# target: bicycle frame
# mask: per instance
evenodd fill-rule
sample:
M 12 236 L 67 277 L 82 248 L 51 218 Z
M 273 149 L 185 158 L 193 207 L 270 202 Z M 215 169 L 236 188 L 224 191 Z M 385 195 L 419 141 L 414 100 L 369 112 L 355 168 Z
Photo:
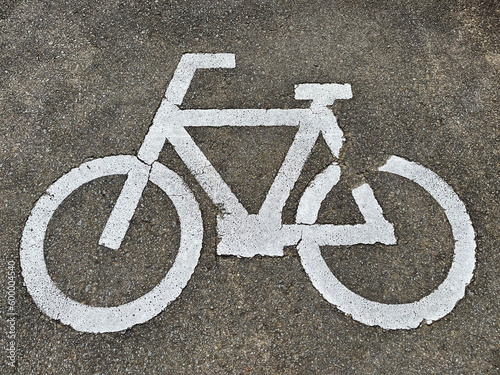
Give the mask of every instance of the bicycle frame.
M 84 332 L 115 332 L 146 322 L 158 314 L 181 293 L 196 268 L 203 242 L 203 223 L 199 205 L 189 187 L 179 175 L 156 161 L 167 139 L 213 202 L 219 206 L 217 229 L 220 239 L 217 248 L 217 254 L 250 257 L 255 255 L 282 256 L 285 245 L 297 245 L 297 252 L 304 269 L 314 286 L 326 300 L 357 321 L 367 325 L 378 325 L 387 329 L 406 329 L 418 327 L 424 320 L 430 323 L 448 314 L 465 294 L 465 289 L 472 278 L 475 262 L 475 232 L 464 204 L 449 185 L 436 174 L 425 167 L 397 156 L 391 156 L 379 170 L 405 178 L 424 189 L 444 211 L 450 225 L 455 243 L 453 262 L 446 278 L 436 290 L 414 302 L 398 304 L 388 304 L 369 300 L 350 290 L 332 273 L 321 252 L 321 246 L 330 246 L 383 243 L 396 244 L 393 225 L 383 217 L 383 212 L 368 183 L 351 190 L 365 223 L 353 225 L 315 224 L 321 204 L 340 177 L 340 166 L 334 163 L 318 174 L 306 188 L 298 204 L 295 224 L 283 225 L 281 215 L 285 203 L 318 136 L 322 134 L 332 153 L 337 156 L 343 142 L 342 133 L 333 114 L 326 108 L 336 99 L 351 98 L 350 86 L 334 84 L 300 84 L 295 87 L 295 99 L 313 100 L 309 109 L 179 110 L 180 105 L 197 68 L 234 67 L 234 54 L 184 54 L 167 89 L 166 94 L 137 155 L 115 155 L 88 161 L 57 179 L 38 200 L 27 219 L 20 245 L 20 262 L 27 289 L 40 309 L 49 316 Z M 119 248 L 146 185 L 150 181 L 171 199 L 179 218 L 181 236 L 175 260 L 163 279 L 151 290 L 137 299 L 118 306 L 90 306 L 68 298 L 55 284 L 48 273 L 44 252 L 44 244 L 49 223 L 54 213 L 66 198 L 80 187 L 99 178 L 114 175 L 128 175 L 98 243 L 113 249 Z M 186 126 L 295 126 L 299 130 L 257 215 L 249 214 L 186 131 Z
M 179 110 L 182 101 L 196 70 L 202 68 L 231 68 L 235 66 L 234 54 L 186 54 L 181 59 L 151 126 L 138 153 L 138 157 L 147 167 L 140 171 L 131 171 L 100 239 L 100 244 L 117 249 L 120 245 L 136 206 L 148 179 L 149 174 L 161 151 L 166 140 L 170 142 L 182 160 L 211 199 L 221 210 L 218 220 L 217 230 L 221 240 L 217 249 L 218 255 L 230 255 L 249 257 L 259 254 L 269 256 L 283 256 L 283 246 L 295 245 L 313 229 L 315 239 L 349 237 L 345 244 L 358 243 L 372 243 L 380 241 L 393 244 L 393 236 L 377 236 L 375 227 L 389 229 L 392 234 L 392 225 L 386 222 L 381 214 L 369 214 L 368 209 L 362 210 L 363 216 L 376 218 L 360 226 L 318 226 L 302 224 L 282 225 L 281 213 L 292 189 L 318 137 L 321 133 L 334 156 L 338 157 L 343 141 L 343 132 L 338 126 L 334 114 L 326 107 L 338 99 L 348 99 L 352 97 L 350 84 L 306 84 L 296 85 L 295 98 L 301 100 L 312 100 L 310 109 L 211 109 Z M 249 214 L 185 129 L 189 126 L 217 127 L 224 126 L 249 127 L 262 126 L 292 126 L 298 128 L 293 142 L 258 213 Z M 334 163 L 325 172 L 330 188 L 337 183 L 340 176 L 340 167 Z M 369 207 L 361 202 L 367 196 L 372 206 L 379 207 L 370 190 L 366 192 L 366 186 L 354 195 L 359 206 Z M 367 234 L 367 229 L 370 225 L 374 227 Z

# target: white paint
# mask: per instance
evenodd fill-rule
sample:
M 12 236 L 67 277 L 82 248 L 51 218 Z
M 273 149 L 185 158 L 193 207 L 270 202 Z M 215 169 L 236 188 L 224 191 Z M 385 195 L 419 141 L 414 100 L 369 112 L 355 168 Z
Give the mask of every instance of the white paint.
M 119 248 L 124 237 L 128 229 L 130 221 L 134 214 L 145 187 L 148 181 L 151 167 L 141 163 L 141 165 L 129 171 L 128 176 L 121 193 L 113 209 L 100 238 L 99 244 L 115 250 Z
M 322 108 L 326 106 L 333 105 L 334 101 L 338 99 L 351 99 L 352 95 L 351 86 L 348 84 L 330 84 L 307 83 L 305 84 L 299 84 L 295 86 L 295 99 L 300 100 L 312 100 L 313 102 L 311 106 L 313 108 Z
M 455 240 L 454 260 L 446 278 L 435 291 L 415 302 L 402 304 L 385 304 L 371 301 L 347 289 L 331 272 L 321 254 L 320 245 L 331 245 L 329 241 L 317 241 L 320 236 L 312 235 L 302 241 L 298 246 L 299 253 L 304 268 L 315 286 L 325 299 L 356 320 L 367 325 L 377 325 L 387 329 L 406 329 L 418 327 L 422 321 L 430 323 L 447 315 L 464 295 L 466 287 L 472 278 L 475 262 L 475 249 L 474 232 L 471 222 L 464 205 L 448 184 L 433 172 L 422 166 L 393 155 L 380 170 L 402 176 L 411 180 L 423 187 L 443 208 L 452 228 L 452 232 Z
M 330 191 L 339 181 L 341 172 L 339 165 L 334 163 L 329 166 L 315 178 L 305 191 L 299 203 L 296 218 L 297 223 L 302 224 L 312 224 L 316 221 L 321 204 L 326 197 L 326 196 Z
M 347 225 L 340 225 L 320 224 L 303 227 L 302 232 L 302 240 L 306 242 L 312 241 L 319 246 L 329 245 L 330 246 L 344 246 L 360 244 L 374 244 L 378 242 L 387 245 L 396 244 L 393 225 L 384 218 L 382 210 L 375 197 L 372 190 L 368 184 L 364 184 L 353 190 L 352 194 L 364 219 L 365 224 Z M 308 206 L 319 207 L 324 197 L 329 191 L 326 187 L 323 191 L 313 182 L 303 195 L 298 207 L 297 216 L 300 217 L 314 214 L 308 210 Z M 313 224 L 317 219 L 318 211 L 315 209 L 314 216 L 306 216 Z M 310 194 L 309 189 L 312 191 L 318 191 L 317 195 Z M 324 178 L 321 174 L 316 178 Z
M 182 102 L 185 95 L 196 70 L 199 69 L 224 68 L 235 68 L 235 58 L 234 54 L 184 54 L 181 59 L 179 64 L 167 89 L 164 97 L 172 104 L 180 105 Z
M 64 295 L 53 282 L 48 273 L 44 257 L 44 239 L 48 224 L 53 214 L 66 197 L 84 184 L 101 177 L 126 174 L 130 171 L 142 168 L 142 163 L 136 157 L 123 155 L 102 158 L 85 163 L 59 178 L 36 203 L 27 222 L 22 236 L 20 256 L 22 271 L 26 286 L 33 299 L 40 309 L 50 317 L 70 325 L 76 330 L 86 332 L 111 332 L 124 330 L 136 324 L 144 323 L 158 314 L 172 301 L 178 296 L 190 278 L 198 261 L 202 243 L 203 229 L 201 215 L 198 204 L 190 190 L 180 177 L 159 163 L 153 165 L 150 180 L 166 193 L 172 201 L 179 217 L 181 233 L 180 246 L 174 263 L 161 282 L 145 295 L 131 302 L 115 307 L 95 307 L 82 304 Z
M 353 190 L 353 196 L 366 222 L 355 225 L 325 225 L 315 224 L 321 203 L 340 177 L 340 167 L 334 163 L 314 179 L 299 202 L 296 225 L 283 225 L 281 215 L 286 202 L 318 137 L 322 135 L 332 154 L 338 157 L 344 138 L 333 114 L 326 106 L 333 104 L 334 100 L 352 98 L 350 84 L 300 84 L 295 87 L 295 98 L 312 101 L 309 109 L 223 109 L 183 110 L 179 108 L 197 68 L 230 68 L 235 66 L 234 54 L 186 54 L 181 59 L 137 156 L 114 156 L 85 163 L 64 175 L 51 186 L 35 205 L 26 224 L 21 243 L 21 264 L 27 288 L 36 304 L 49 316 L 84 332 L 109 332 L 122 330 L 151 319 L 179 295 L 189 279 L 197 263 L 202 243 L 202 223 L 198 205 L 193 195 L 180 177 L 156 161 L 167 139 L 201 186 L 220 210 L 216 228 L 220 239 L 217 254 L 251 257 L 255 255 L 282 256 L 284 246 L 297 244 L 303 265 L 314 285 L 326 299 L 357 320 L 369 325 L 377 324 L 387 328 L 415 328 L 423 318 L 432 321 L 446 315 L 463 295 L 463 290 L 470 280 L 474 264 L 474 233 L 463 204 L 447 184 L 430 171 L 416 164 L 394 157 L 381 170 L 403 176 L 419 184 L 430 193 L 445 210 L 457 244 L 454 261 L 448 277 L 437 291 L 413 304 L 385 305 L 366 300 L 345 288 L 329 270 L 320 253 L 321 245 L 396 244 L 393 225 L 387 221 L 369 185 L 365 184 Z M 55 286 L 47 272 L 43 251 L 45 233 L 51 217 L 65 198 L 79 187 L 97 178 L 116 174 L 129 175 L 101 235 L 99 243 L 117 250 L 125 236 L 145 186 L 150 181 L 160 187 L 173 201 L 181 223 L 180 249 L 173 266 L 162 281 L 148 293 L 134 301 L 117 307 L 93 307 L 84 305 L 68 298 Z M 293 142 L 258 213 L 250 216 L 186 130 L 186 126 L 294 126 L 298 128 Z

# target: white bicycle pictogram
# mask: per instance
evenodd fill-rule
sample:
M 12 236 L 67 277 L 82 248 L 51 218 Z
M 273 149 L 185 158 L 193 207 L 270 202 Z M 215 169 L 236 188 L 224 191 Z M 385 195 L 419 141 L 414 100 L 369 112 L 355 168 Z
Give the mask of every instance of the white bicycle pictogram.
M 349 290 L 332 273 L 321 254 L 320 247 L 379 243 L 389 245 L 397 243 L 392 224 L 384 218 L 383 211 L 367 182 L 351 191 L 365 222 L 353 225 L 315 224 L 322 201 L 340 178 L 340 166 L 334 162 L 316 176 L 306 189 L 299 201 L 295 224 L 282 224 L 282 210 L 320 133 L 333 154 L 337 158 L 343 143 L 343 133 L 329 107 L 337 99 L 352 98 L 351 85 L 307 83 L 295 85 L 295 99 L 312 101 L 309 109 L 199 109 L 183 110 L 179 109 L 196 69 L 235 67 L 234 54 L 184 54 L 181 59 L 148 132 L 137 155 L 110 156 L 86 162 L 56 180 L 37 201 L 26 223 L 21 240 L 20 259 L 25 285 L 38 307 L 47 315 L 83 332 L 109 332 L 120 331 L 149 320 L 158 314 L 183 291 L 197 264 L 202 246 L 203 226 L 199 205 L 190 189 L 180 176 L 157 161 L 167 139 L 209 197 L 224 212 L 217 217 L 218 254 L 242 257 L 265 256 L 283 256 L 283 246 L 296 245 L 303 266 L 313 284 L 326 300 L 354 319 L 367 325 L 377 325 L 387 329 L 406 329 L 418 327 L 422 321 L 432 322 L 446 316 L 462 297 L 473 275 L 475 260 L 475 234 L 464 204 L 449 185 L 432 171 L 420 165 L 393 155 L 379 170 L 409 179 L 427 191 L 443 209 L 450 224 L 455 243 L 453 261 L 445 280 L 431 293 L 412 303 L 388 304 L 371 301 Z M 44 239 L 51 216 L 64 200 L 79 187 L 96 179 L 113 175 L 127 175 L 126 180 L 98 243 L 112 249 L 119 249 L 147 182 L 158 186 L 172 201 L 180 221 L 180 244 L 175 261 L 159 284 L 143 296 L 119 306 L 105 307 L 88 306 L 65 296 L 49 276 L 44 256 Z M 218 127 L 223 126 L 293 126 L 298 128 L 296 135 L 258 213 L 249 214 L 186 130 L 186 126 Z

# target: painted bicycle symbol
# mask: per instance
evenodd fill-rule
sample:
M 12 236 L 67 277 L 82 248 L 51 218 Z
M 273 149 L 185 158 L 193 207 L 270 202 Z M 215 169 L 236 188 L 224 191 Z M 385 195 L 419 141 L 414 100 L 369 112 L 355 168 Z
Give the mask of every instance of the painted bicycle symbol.
M 364 219 L 364 224 L 349 225 L 315 224 L 322 201 L 340 178 L 340 166 L 334 162 L 316 176 L 306 189 L 299 201 L 295 224 L 282 225 L 282 210 L 319 135 L 323 136 L 332 154 L 338 157 L 343 143 L 343 133 L 329 107 L 336 99 L 348 99 L 352 97 L 350 84 L 324 84 L 310 83 L 295 85 L 295 99 L 310 100 L 312 105 L 306 109 L 205 109 L 183 110 L 179 109 L 196 69 L 233 68 L 235 64 L 234 54 L 184 54 L 181 59 L 148 132 L 137 155 L 110 156 L 86 162 L 56 180 L 39 199 L 32 210 L 22 235 L 20 257 L 25 284 L 34 301 L 45 314 L 83 332 L 107 332 L 120 331 L 149 320 L 158 314 L 183 291 L 197 264 L 202 246 L 203 224 L 199 206 L 192 192 L 180 176 L 157 161 L 164 144 L 168 140 L 182 160 L 214 203 L 222 208 L 223 214 L 218 216 L 217 231 L 221 240 L 217 248 L 217 254 L 250 257 L 257 255 L 283 256 L 283 246 L 296 245 L 303 266 L 313 284 L 326 300 L 359 322 L 389 329 L 406 329 L 418 327 L 422 321 L 432 322 L 447 315 L 462 297 L 472 277 L 475 261 L 475 234 L 465 206 L 449 185 L 433 172 L 418 164 L 396 156 L 390 157 L 380 171 L 395 174 L 410 180 L 426 190 L 443 209 L 450 224 L 455 243 L 453 261 L 446 278 L 433 292 L 412 303 L 388 304 L 371 301 L 349 290 L 332 273 L 321 254 L 320 247 L 362 244 L 397 244 L 393 225 L 384 218 L 383 212 L 368 183 L 353 189 L 352 194 Z M 150 182 L 158 186 L 172 201 L 179 217 L 181 232 L 179 249 L 174 263 L 159 284 L 138 299 L 118 306 L 108 307 L 88 306 L 71 299 L 62 293 L 49 276 L 44 257 L 44 240 L 48 225 L 54 212 L 68 196 L 81 186 L 99 178 L 113 175 L 127 175 L 126 180 L 98 243 L 112 249 L 119 249 L 146 184 Z M 187 132 L 185 126 L 217 127 L 224 126 L 293 126 L 299 129 L 258 214 L 249 214 Z

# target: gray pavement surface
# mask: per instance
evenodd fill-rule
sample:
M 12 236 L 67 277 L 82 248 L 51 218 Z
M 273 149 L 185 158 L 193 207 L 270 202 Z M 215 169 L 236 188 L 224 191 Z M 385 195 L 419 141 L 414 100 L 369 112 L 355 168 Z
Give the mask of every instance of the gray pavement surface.
M 28 1 L 0 0 L 0 230 L 2 327 L 0 374 L 496 374 L 500 374 L 499 243 L 500 4 L 495 1 L 278 1 L 262 2 L 240 1 Z M 110 155 L 136 154 L 183 52 L 235 52 L 236 69 L 198 72 L 182 108 L 305 108 L 309 104 L 293 100 L 293 84 L 307 82 L 351 83 L 354 99 L 338 101 L 332 107 L 347 140 L 339 158 L 344 175 L 322 206 L 319 223 L 354 224 L 362 218 L 349 191 L 368 180 L 389 220 L 395 223 L 398 246 L 362 245 L 321 249 L 334 275 L 350 289 L 371 300 L 388 303 L 412 302 L 433 291 L 444 280 L 453 258 L 453 239 L 442 209 L 421 189 L 403 179 L 375 171 L 391 155 L 398 155 L 428 167 L 450 184 L 466 206 L 476 232 L 477 251 L 474 278 L 454 310 L 441 320 L 415 329 L 394 331 L 359 324 L 327 302 L 313 286 L 302 266 L 295 246 L 286 248 L 284 258 L 256 257 L 249 259 L 217 256 L 216 208 L 167 143 L 159 160 L 183 176 L 201 204 L 205 232 L 199 265 L 180 297 L 149 322 L 118 333 L 84 334 L 47 317 L 38 309 L 23 284 L 19 262 L 19 243 L 24 225 L 35 202 L 57 178 L 83 162 Z M 61 290 L 73 299 L 94 306 L 115 306 L 138 298 L 157 284 L 172 264 L 179 239 L 178 220 L 171 202 L 155 187 L 148 184 L 122 248 L 116 253 L 96 244 L 124 180 L 118 176 L 93 181 L 70 196 L 52 218 L 44 245 L 48 272 Z M 295 134 L 292 128 L 191 128 L 189 132 L 250 212 L 257 212 Z M 321 138 L 314 148 L 283 212 L 283 223 L 293 223 L 299 197 L 313 177 L 334 160 Z M 14 260 L 16 286 L 15 369 L 8 365 L 7 281 L 8 262 Z

